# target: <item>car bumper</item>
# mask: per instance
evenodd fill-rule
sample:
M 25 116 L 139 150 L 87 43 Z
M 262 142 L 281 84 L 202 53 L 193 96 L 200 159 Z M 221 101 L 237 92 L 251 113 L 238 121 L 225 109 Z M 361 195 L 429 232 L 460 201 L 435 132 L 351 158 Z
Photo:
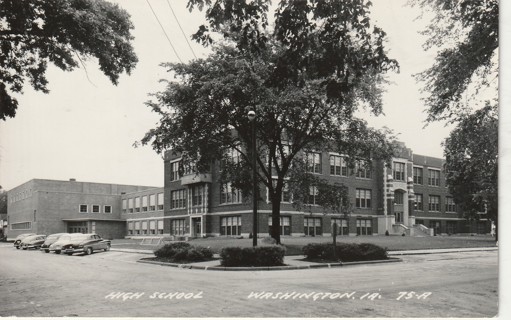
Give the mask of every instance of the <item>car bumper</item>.
M 68 248 L 64 249 L 61 249 L 61 253 L 67 254 L 72 253 L 81 253 L 85 252 L 85 248 Z

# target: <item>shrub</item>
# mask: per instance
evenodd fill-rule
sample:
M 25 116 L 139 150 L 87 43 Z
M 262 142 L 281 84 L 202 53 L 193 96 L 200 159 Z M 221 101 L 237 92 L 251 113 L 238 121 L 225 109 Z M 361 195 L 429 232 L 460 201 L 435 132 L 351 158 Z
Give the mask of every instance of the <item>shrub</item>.
M 208 248 L 197 246 L 193 246 L 188 243 L 184 242 L 178 242 L 176 243 L 166 244 L 162 247 L 154 251 L 155 256 L 158 258 L 173 262 L 196 262 L 210 260 L 213 256 L 213 252 Z
M 340 243 L 336 245 L 337 259 L 344 262 L 376 260 L 384 260 L 388 258 L 386 249 L 376 245 L 367 243 L 358 244 L 354 243 Z M 333 245 L 329 243 L 312 243 L 303 247 L 302 251 L 307 259 L 318 260 L 329 260 L 333 261 L 336 259 L 334 252 Z
M 281 246 L 273 246 L 265 246 L 244 248 L 236 247 L 227 247 L 222 249 L 220 255 L 222 265 L 227 267 L 242 266 L 278 266 L 283 265 L 284 256 L 285 252 L 285 248 Z

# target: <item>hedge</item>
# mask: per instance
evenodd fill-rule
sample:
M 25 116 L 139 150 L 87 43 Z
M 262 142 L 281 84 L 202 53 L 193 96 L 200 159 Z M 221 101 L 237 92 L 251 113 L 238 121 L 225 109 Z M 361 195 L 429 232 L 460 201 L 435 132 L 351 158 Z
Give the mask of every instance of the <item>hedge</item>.
M 166 244 L 160 248 L 154 251 L 155 256 L 160 259 L 172 262 L 197 262 L 211 260 L 213 256 L 213 253 L 211 249 L 199 246 L 193 246 L 186 242 L 177 242 L 175 243 Z
M 247 247 L 248 248 L 232 247 L 227 247 L 222 249 L 220 254 L 222 266 L 231 267 L 235 267 L 242 266 L 240 267 L 263 266 L 280 266 L 284 265 L 285 247 L 281 246 L 273 245 L 271 246 Z
M 367 243 L 358 244 L 354 243 L 339 243 L 336 245 L 337 259 L 338 260 L 346 262 L 358 261 L 381 260 L 388 259 L 387 249 L 373 244 Z M 329 243 L 312 243 L 303 247 L 302 251 L 306 258 L 312 260 L 328 260 L 335 261 L 336 259 L 334 252 L 333 245 Z

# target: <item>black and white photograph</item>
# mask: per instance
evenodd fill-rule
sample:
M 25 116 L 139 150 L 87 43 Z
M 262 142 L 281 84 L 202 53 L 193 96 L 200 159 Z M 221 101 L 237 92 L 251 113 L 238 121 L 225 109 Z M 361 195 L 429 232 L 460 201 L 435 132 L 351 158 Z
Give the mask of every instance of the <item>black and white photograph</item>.
M 509 205 L 505 204 L 506 182 L 511 173 L 510 149 L 503 140 L 511 134 L 510 96 L 500 88 L 509 87 L 505 60 L 511 28 L 506 21 L 509 2 L 495 0 L 0 0 L 0 317 L 47 318 L 60 317 L 123 318 L 505 318 L 507 313 L 506 243 Z

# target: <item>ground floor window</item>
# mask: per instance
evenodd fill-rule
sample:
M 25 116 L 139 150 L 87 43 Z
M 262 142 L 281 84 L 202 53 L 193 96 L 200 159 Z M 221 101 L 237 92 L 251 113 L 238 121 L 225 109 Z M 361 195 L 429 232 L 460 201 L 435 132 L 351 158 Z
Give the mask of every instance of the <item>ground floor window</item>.
M 164 226 L 164 221 L 162 220 L 157 220 L 157 222 L 158 234 L 162 235 L 163 234 Z
M 440 229 L 441 225 L 440 221 L 431 220 L 430 222 L 429 220 L 429 228 L 430 228 L 434 229 L 434 233 L 435 235 L 439 233 L 440 233 Z
M 357 235 L 372 235 L 372 220 L 370 219 L 357 219 L 356 223 L 357 229 Z
M 229 217 L 222 217 L 221 220 L 220 234 L 230 236 L 241 235 L 241 216 L 231 216 Z
M 415 223 L 415 224 L 420 225 L 418 224 L 424 225 L 424 220 L 421 219 L 417 219 Z
M 332 232 L 333 235 L 333 227 L 334 223 L 337 224 L 337 235 L 349 235 L 348 220 L 346 219 L 337 218 L 331 218 Z
M 185 231 L 185 219 L 179 219 L 175 220 L 172 220 L 171 223 L 171 234 L 174 235 L 184 235 Z
M 129 223 L 128 221 L 128 235 L 133 235 L 134 233 L 134 222 L 130 221 Z
M 305 217 L 304 218 L 304 234 L 308 236 L 322 235 L 322 223 L 321 218 Z
M 291 224 L 290 222 L 291 218 L 287 216 L 282 216 L 284 217 L 280 217 L 280 234 L 283 235 L 291 235 Z M 272 218 L 273 217 L 269 216 L 268 221 L 268 225 L 270 230 L 270 234 L 271 234 L 272 222 Z
M 31 228 L 31 222 L 23 222 L 21 223 L 15 223 L 11 224 L 11 230 L 30 230 Z
M 446 224 L 446 230 L 448 234 L 452 234 L 456 233 L 456 222 L 454 221 L 447 221 Z
M 151 235 L 155 235 L 156 233 L 156 222 L 155 220 L 151 220 L 149 223 L 149 231 Z

